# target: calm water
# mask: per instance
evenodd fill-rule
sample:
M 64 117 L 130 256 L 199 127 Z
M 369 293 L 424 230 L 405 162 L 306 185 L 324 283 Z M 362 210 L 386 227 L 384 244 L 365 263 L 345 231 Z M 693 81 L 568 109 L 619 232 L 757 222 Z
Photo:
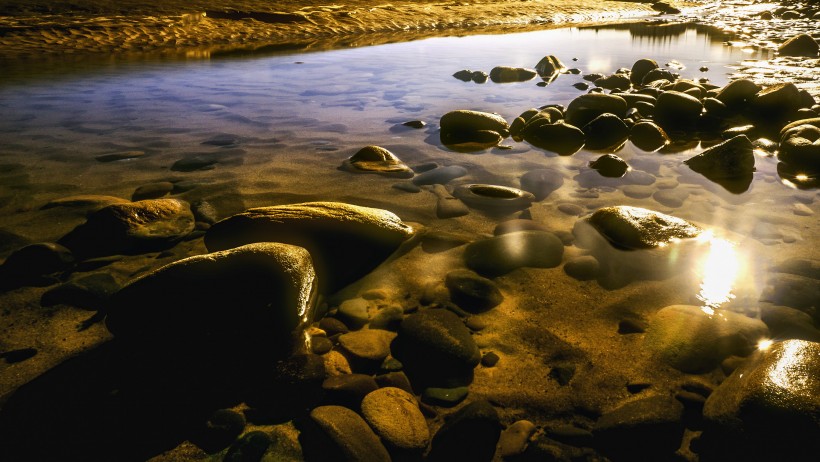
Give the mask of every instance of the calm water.
M 176 59 L 145 57 L 98 62 L 83 60 L 52 61 L 46 66 L 16 62 L 0 83 L 0 215 L 4 228 L 32 240 L 56 240 L 79 221 L 40 207 L 52 199 L 79 194 L 103 194 L 128 198 L 141 185 L 165 180 L 185 185 L 185 200 L 209 199 L 224 217 L 246 207 L 304 200 L 343 200 L 395 210 L 403 218 L 445 228 L 467 228 L 489 233 L 497 221 L 477 214 L 460 220 L 435 220 L 433 195 L 413 194 L 390 188 L 398 180 L 338 171 L 340 163 L 368 143 L 389 148 L 411 166 L 429 162 L 464 165 L 471 174 L 453 183 L 490 183 L 516 187 L 522 174 L 535 168 L 553 167 L 565 173 L 565 186 L 532 209 L 568 229 L 575 217 L 557 208 L 570 203 L 584 211 L 607 205 L 625 204 L 641 206 L 724 228 L 772 247 L 775 255 L 810 253 L 816 232 L 814 218 L 794 215 L 792 207 L 814 210 L 815 191 L 800 191 L 779 179 L 774 158 L 758 157 L 754 181 L 746 192 L 735 194 L 680 165 L 699 150 L 697 143 L 684 144 L 665 154 L 642 152 L 628 143 L 619 153 L 643 179 L 604 179 L 586 165 L 602 153 L 582 152 L 563 158 L 511 140 L 512 150 L 493 149 L 473 154 L 455 153 L 440 145 L 437 132 L 439 116 L 455 108 L 497 112 L 510 121 L 524 110 L 550 103 L 566 104 L 581 92 L 572 86 L 586 73 L 611 73 L 645 56 L 667 64 L 686 78 L 707 78 L 718 86 L 727 82 L 730 63 L 768 56 L 723 45 L 726 37 L 695 26 L 658 27 L 642 26 L 575 28 L 517 34 L 441 38 L 373 47 L 304 53 L 180 57 Z M 461 69 L 488 71 L 496 65 L 532 67 L 546 54 L 554 54 L 568 66 L 582 69 L 581 75 L 563 75 L 546 87 L 536 87 L 536 81 L 508 84 L 460 82 L 451 75 Z M 189 172 L 172 170 L 175 161 L 196 156 L 215 160 L 211 168 Z M 115 162 L 98 162 L 96 156 L 138 150 L 143 157 Z M 408 120 L 424 120 L 428 126 L 416 131 L 399 125 Z

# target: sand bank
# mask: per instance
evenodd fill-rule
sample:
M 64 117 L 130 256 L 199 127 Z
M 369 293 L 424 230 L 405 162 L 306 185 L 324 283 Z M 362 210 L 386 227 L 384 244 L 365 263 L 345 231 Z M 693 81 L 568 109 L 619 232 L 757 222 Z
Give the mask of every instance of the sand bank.
M 105 0 L 83 0 L 64 6 L 42 1 L 0 1 L 0 56 L 21 56 L 91 52 L 103 53 L 183 49 L 193 51 L 197 49 L 254 48 L 269 46 L 325 49 L 346 46 L 362 46 L 414 39 L 435 35 L 502 28 L 505 32 L 574 24 L 610 22 L 658 13 L 659 4 L 635 2 L 583 0 L 528 0 L 524 1 L 494 0 L 475 2 L 445 1 L 400 1 L 384 3 L 361 0 L 332 3 L 304 0 L 298 2 L 253 0 L 220 2 L 213 0 L 159 2 L 142 0 L 112 2 Z M 671 2 L 677 6 L 684 6 L 683 2 Z

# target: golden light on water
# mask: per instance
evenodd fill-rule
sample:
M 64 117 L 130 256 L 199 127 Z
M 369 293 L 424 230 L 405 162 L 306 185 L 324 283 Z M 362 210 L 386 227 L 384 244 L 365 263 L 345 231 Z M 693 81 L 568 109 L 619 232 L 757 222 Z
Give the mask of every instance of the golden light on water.
M 714 237 L 713 232 L 707 231 L 697 238 L 709 246 L 703 260 L 700 273 L 702 280 L 697 298 L 704 303 L 703 310 L 708 314 L 713 314 L 715 308 L 735 298 L 733 291 L 740 269 L 739 258 L 733 242 Z
M 770 367 L 767 372 L 767 376 L 769 381 L 776 386 L 786 390 L 795 395 L 812 395 L 811 376 L 806 369 L 805 364 L 810 361 L 810 357 L 813 353 L 808 346 L 809 342 L 797 341 L 789 341 L 783 343 L 783 347 L 776 361 Z
M 773 340 L 769 339 L 761 339 L 758 343 L 757 345 L 757 349 L 763 351 L 767 350 L 774 344 Z
M 801 182 L 810 180 L 809 179 L 809 176 L 806 174 L 799 174 L 794 177 L 797 181 L 801 181 Z

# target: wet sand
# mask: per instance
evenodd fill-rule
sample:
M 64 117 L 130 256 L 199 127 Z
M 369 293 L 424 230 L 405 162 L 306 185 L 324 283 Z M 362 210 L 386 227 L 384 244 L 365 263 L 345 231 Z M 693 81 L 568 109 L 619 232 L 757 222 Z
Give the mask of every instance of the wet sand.
M 572 1 L 552 0 L 462 2 L 452 1 L 401 1 L 385 3 L 357 0 L 338 3 L 311 1 L 227 1 L 156 2 L 133 0 L 118 2 L 83 0 L 64 7 L 47 2 L 0 1 L 0 56 L 35 55 L 93 52 L 104 53 L 128 51 L 222 49 L 271 47 L 324 49 L 345 46 L 360 46 L 409 40 L 443 34 L 465 34 L 495 28 L 498 33 L 573 24 L 609 22 L 659 13 L 650 3 L 614 1 L 577 0 Z M 672 4 L 687 5 L 683 1 Z

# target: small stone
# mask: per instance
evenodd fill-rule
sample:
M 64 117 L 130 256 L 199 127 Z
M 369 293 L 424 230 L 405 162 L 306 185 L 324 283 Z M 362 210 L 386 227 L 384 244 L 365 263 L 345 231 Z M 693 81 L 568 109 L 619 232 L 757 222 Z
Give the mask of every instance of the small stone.
M 455 72 L 453 75 L 455 78 L 464 82 L 468 82 L 471 80 L 472 76 L 472 71 L 470 70 L 465 69 Z
M 509 125 L 500 115 L 483 112 L 467 110 L 457 110 L 446 113 L 440 120 L 441 134 L 441 139 L 444 144 L 449 145 L 467 143 L 476 143 L 482 146 L 492 146 L 497 144 L 505 137 L 509 135 Z M 493 133 L 496 137 L 488 136 Z
M 404 178 L 410 178 L 414 176 L 414 172 L 394 154 L 383 147 L 371 145 L 362 148 L 343 163 L 343 168 L 348 171 L 357 172 L 371 172 L 393 177 Z
M 564 266 L 564 271 L 570 276 L 576 279 L 583 281 L 595 279 L 600 272 L 600 264 L 594 256 L 586 255 L 588 256 L 581 256 L 567 262 Z
M 399 388 L 388 387 L 378 389 L 366 395 L 361 404 L 362 413 L 365 419 L 379 436 L 386 442 L 389 447 L 410 451 L 423 451 L 429 443 L 430 435 L 426 421 L 419 408 L 414 396 L 406 391 Z
M 337 315 L 342 322 L 351 329 L 356 330 L 361 328 L 369 322 L 369 316 L 368 312 L 369 308 L 369 302 L 362 298 L 356 298 L 352 299 L 346 300 L 340 304 Z
M 454 270 L 447 274 L 445 280 L 445 285 L 449 289 L 451 299 L 461 308 L 471 313 L 479 313 L 490 310 L 501 303 L 504 298 L 500 291 L 494 282 L 467 270 Z
M 126 204 L 131 201 L 117 197 L 101 195 L 74 195 L 51 200 L 41 208 L 48 209 L 56 207 L 62 207 L 82 209 L 93 212 L 112 204 Z
M 501 432 L 498 444 L 498 455 L 505 459 L 520 455 L 526 450 L 530 438 L 535 432 L 537 428 L 533 423 L 527 420 L 520 420 L 515 422 Z
M 131 200 L 134 201 L 138 201 L 148 199 L 154 199 L 162 197 L 172 192 L 174 188 L 174 184 L 166 181 L 167 182 L 159 182 L 143 185 L 137 188 L 132 195 Z
M 109 297 L 120 289 L 120 285 L 109 273 L 95 273 L 80 277 L 44 292 L 40 301 L 41 306 L 51 306 L 62 304 L 90 310 L 102 310 Z
M 484 367 L 493 367 L 499 362 L 500 358 L 496 353 L 492 352 L 488 352 L 483 355 L 481 361 L 481 365 Z
M 557 208 L 559 211 L 567 215 L 574 216 L 578 216 L 582 215 L 585 211 L 583 207 L 577 204 L 569 203 L 562 203 L 557 206 Z
M 472 243 L 467 246 L 464 253 L 464 258 L 466 266 L 479 274 L 489 277 L 500 276 L 521 267 L 549 268 L 557 266 L 561 263 L 563 252 L 563 243 L 558 237 L 549 232 L 529 231 L 511 233 Z
M 612 154 L 606 154 L 589 163 L 589 167 L 599 172 L 602 176 L 612 178 L 619 178 L 624 176 L 629 169 L 628 164 L 623 159 L 616 155 Z
M 425 127 L 427 125 L 426 122 L 419 120 L 414 120 L 412 121 L 408 121 L 401 124 L 403 125 L 412 128 L 416 129 L 420 129 Z
M 426 388 L 422 394 L 422 399 L 424 403 L 437 406 L 446 407 L 451 407 L 455 406 L 464 400 L 468 394 L 468 387 L 444 388 L 430 387 Z

